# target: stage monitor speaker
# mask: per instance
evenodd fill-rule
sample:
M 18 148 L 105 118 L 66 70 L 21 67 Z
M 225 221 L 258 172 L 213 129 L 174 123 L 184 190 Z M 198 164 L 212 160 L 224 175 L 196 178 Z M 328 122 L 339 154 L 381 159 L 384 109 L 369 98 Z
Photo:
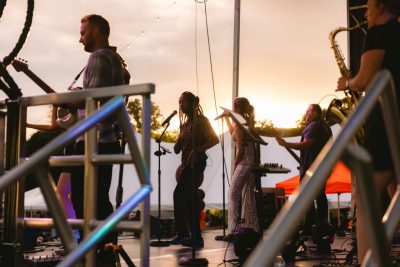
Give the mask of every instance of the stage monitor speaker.
M 261 215 L 260 213 L 261 226 L 263 230 L 267 229 L 274 219 L 280 210 L 286 200 L 283 188 L 262 188 L 261 193 L 260 205 L 260 209 Z
M 39 256 L 38 255 L 34 256 L 30 256 L 26 254 L 25 253 L 24 260 L 25 264 L 22 266 L 29 267 L 54 267 L 61 262 L 64 258 L 64 256 L 60 256 L 56 254 L 51 255 Z
M 154 211 L 150 211 L 150 232 L 151 238 L 155 238 L 159 237 L 159 229 L 161 232 L 161 238 L 170 238 L 174 236 L 175 234 L 174 211 L 161 211 L 161 216 L 159 220 L 158 215 L 158 211 L 156 210 Z

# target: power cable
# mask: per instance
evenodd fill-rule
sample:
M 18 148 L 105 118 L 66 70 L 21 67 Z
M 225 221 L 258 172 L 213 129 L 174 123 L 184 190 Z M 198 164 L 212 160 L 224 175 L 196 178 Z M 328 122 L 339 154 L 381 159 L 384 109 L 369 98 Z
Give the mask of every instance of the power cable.
M 27 38 L 32 22 L 34 6 L 34 0 L 28 0 L 27 7 L 27 12 L 24 27 L 18 41 L 13 49 L 8 56 L 4 57 L 3 62 L 0 63 L 0 77 L 3 77 L 0 80 L 0 88 L 12 101 L 23 95 L 22 94 L 21 91 L 11 76 L 6 69 L 6 68 L 18 54 L 22 48 Z M 6 4 L 4 0 L 0 6 L 0 17 L 2 16 L 4 8 Z
M 214 74 L 213 67 L 212 57 L 210 40 L 209 31 L 208 19 L 207 6 L 206 4 L 208 0 L 195 0 L 196 4 L 196 39 L 195 43 L 196 45 L 196 77 L 198 80 L 197 67 L 198 63 L 197 58 L 197 10 L 197 4 L 204 4 L 204 11 L 206 27 L 207 39 L 208 50 L 210 66 L 211 77 L 212 79 L 212 84 L 213 96 L 214 100 L 215 114 L 218 115 L 216 99 L 215 84 Z M 228 187 L 230 187 L 230 181 L 228 172 L 226 171 Z M 218 123 L 218 127 L 220 130 L 221 126 L 219 120 Z M 223 167 L 226 170 L 227 170 L 226 162 Z M 219 140 L 223 140 L 225 139 L 221 136 Z M 224 146 L 221 142 L 221 148 Z M 222 135 L 224 134 L 222 131 L 221 135 Z
M 2 17 L 4 9 L 7 3 L 7 1 L 6 0 L 2 0 L 1 2 L 0 0 L 0 19 Z
M 25 22 L 24 27 L 17 43 L 14 48 L 9 55 L 4 58 L 2 63 L 5 67 L 9 65 L 14 59 L 18 54 L 22 48 L 27 38 L 32 22 L 34 6 L 34 0 L 28 0 L 27 9 L 27 13 Z

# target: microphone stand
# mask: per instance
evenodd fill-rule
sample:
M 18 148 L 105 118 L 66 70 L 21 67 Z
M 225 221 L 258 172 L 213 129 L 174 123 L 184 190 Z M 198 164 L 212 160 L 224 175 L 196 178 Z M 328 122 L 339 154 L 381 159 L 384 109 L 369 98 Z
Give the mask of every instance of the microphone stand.
M 222 119 L 222 132 L 221 136 L 222 160 L 223 165 L 222 180 L 222 189 L 223 195 L 222 193 L 223 199 L 223 213 L 222 217 L 223 221 L 223 236 L 219 235 L 215 237 L 215 240 L 220 241 L 224 241 L 226 234 L 226 217 L 225 213 L 226 213 L 225 194 L 225 163 L 226 165 L 225 156 L 225 150 L 224 131 L 224 123 L 223 121 L 224 117 L 219 118 Z
M 171 152 L 165 148 L 161 146 L 161 143 L 162 137 L 169 126 L 171 124 L 168 122 L 165 128 L 160 136 L 156 141 L 158 144 L 158 150 L 154 153 L 158 158 L 158 214 L 159 226 L 158 239 L 159 240 L 150 242 L 150 246 L 158 247 L 162 247 L 169 246 L 169 242 L 165 241 L 161 241 L 162 226 L 161 225 L 161 156 Z
M 122 202 L 123 196 L 123 186 L 122 188 L 123 176 L 124 164 L 120 164 L 119 173 L 118 185 L 116 195 L 116 208 L 118 209 L 120 206 Z M 125 152 L 126 138 L 124 133 L 122 131 L 121 133 L 121 142 L 120 140 L 121 148 L 121 154 L 124 154 Z

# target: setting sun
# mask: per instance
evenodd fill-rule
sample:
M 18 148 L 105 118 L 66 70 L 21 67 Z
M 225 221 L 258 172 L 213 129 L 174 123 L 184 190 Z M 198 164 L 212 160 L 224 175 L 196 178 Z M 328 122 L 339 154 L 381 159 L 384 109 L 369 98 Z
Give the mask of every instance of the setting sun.
M 256 121 L 264 121 L 262 120 L 271 121 L 278 128 L 296 128 L 296 122 L 301 119 L 307 108 L 307 104 L 295 103 L 273 103 L 260 99 L 259 101 L 255 100 L 252 101 L 255 111 L 255 116 Z M 226 124 L 222 130 L 221 120 L 214 120 L 215 116 L 213 111 L 207 112 L 206 110 L 205 115 L 209 119 L 212 126 L 218 135 L 223 131 L 228 131 Z
M 299 103 L 277 102 L 273 102 L 260 99 L 253 100 L 253 104 L 255 111 L 256 120 L 259 121 L 265 120 L 270 121 L 277 127 L 282 128 L 292 128 L 296 127 L 296 122 L 301 119 L 307 107 L 306 105 Z

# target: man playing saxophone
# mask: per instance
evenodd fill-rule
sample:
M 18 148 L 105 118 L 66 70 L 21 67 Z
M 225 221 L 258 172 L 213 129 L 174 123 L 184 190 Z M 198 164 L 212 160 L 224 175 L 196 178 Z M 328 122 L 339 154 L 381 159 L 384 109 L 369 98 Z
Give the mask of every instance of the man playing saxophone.
M 398 0 L 367 0 L 367 7 L 366 16 L 368 24 L 368 30 L 365 41 L 363 53 L 361 57 L 359 72 L 353 78 L 347 77 L 339 77 L 337 84 L 337 91 L 351 90 L 354 91 L 364 91 L 377 72 L 383 69 L 388 69 L 391 73 L 395 81 L 398 104 L 400 93 L 400 25 L 397 20 L 400 13 L 400 4 Z M 391 156 L 390 149 L 380 106 L 377 104 L 366 121 L 364 145 L 372 157 L 373 161 L 375 187 L 379 194 L 383 194 L 390 183 L 395 182 L 394 165 Z M 360 264 L 370 246 L 371 240 L 367 240 L 365 233 L 371 229 L 367 229 L 364 212 L 361 207 L 357 189 L 355 195 L 357 210 L 357 225 L 356 229 L 357 239 L 358 257 Z

